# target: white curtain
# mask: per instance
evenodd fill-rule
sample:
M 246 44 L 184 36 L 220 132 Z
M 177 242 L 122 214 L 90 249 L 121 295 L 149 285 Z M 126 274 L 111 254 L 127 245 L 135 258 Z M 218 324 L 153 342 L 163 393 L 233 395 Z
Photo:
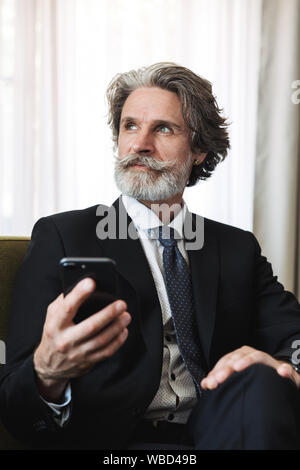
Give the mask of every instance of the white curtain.
M 40 217 L 54 212 L 84 207 L 101 202 L 109 204 L 119 195 L 113 177 L 112 144 L 106 118 L 105 90 L 114 74 L 158 61 L 173 61 L 191 68 L 211 81 L 217 100 L 232 124 L 230 129 L 232 148 L 228 160 L 221 164 L 212 179 L 186 191 L 186 200 L 192 210 L 212 218 L 252 230 L 256 115 L 259 57 L 261 0 L 217 0 L 90 0 L 15 0 L 15 45 L 13 134 L 14 150 L 1 155 L 1 160 L 10 161 L 11 172 L 0 176 L 0 193 L 4 199 L 4 177 L 6 181 L 5 190 L 5 217 L 1 211 L 1 234 L 30 234 L 33 223 Z
M 300 125 L 300 0 L 263 0 L 263 19 L 258 113 L 257 130 L 257 145 L 255 193 L 254 230 L 268 258 L 272 260 L 274 271 L 286 288 L 296 293 L 300 301 L 300 144 L 299 131 Z
M 291 103 L 292 83 L 299 78 L 299 0 L 130 0 L 0 0 L 0 234 L 29 235 L 34 223 L 38 218 L 55 212 L 80 208 L 99 203 L 111 204 L 119 193 L 113 180 L 113 154 L 110 133 L 106 121 L 105 89 L 116 73 L 160 61 L 173 61 L 188 67 L 212 81 L 214 93 L 230 122 L 231 151 L 227 159 L 219 165 L 211 179 L 185 191 L 185 197 L 190 209 L 205 216 L 255 232 L 281 281 L 291 290 L 300 292 L 299 257 L 299 175 L 297 168 L 299 164 L 299 107 Z

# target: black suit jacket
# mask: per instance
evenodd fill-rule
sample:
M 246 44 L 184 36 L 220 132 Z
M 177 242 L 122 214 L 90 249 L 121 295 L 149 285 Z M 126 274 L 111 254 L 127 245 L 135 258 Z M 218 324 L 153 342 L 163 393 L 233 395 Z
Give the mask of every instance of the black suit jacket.
M 122 449 L 154 397 L 160 383 L 163 347 L 163 332 L 160 306 L 152 276 L 139 239 L 112 239 L 100 240 L 96 235 L 96 227 L 99 221 L 96 212 L 98 205 L 87 209 L 57 214 L 39 220 L 33 230 L 31 243 L 16 280 L 7 345 L 7 364 L 2 368 L 0 383 L 0 414 L 5 425 L 13 435 L 35 447 L 50 448 L 77 448 Z M 192 276 L 198 329 L 202 348 L 202 366 L 206 374 L 222 356 L 244 345 L 252 346 L 277 357 L 291 356 L 293 340 L 300 338 L 300 307 L 295 297 L 284 289 L 273 275 L 271 266 L 261 254 L 256 238 L 249 232 L 206 219 L 204 223 L 204 245 L 202 249 L 188 251 Z M 66 426 L 61 429 L 55 424 L 48 406 L 39 398 L 33 365 L 33 353 L 41 338 L 47 307 L 62 291 L 58 260 L 66 256 L 107 257 L 115 259 L 119 273 L 120 295 L 127 303 L 132 319 L 127 340 L 120 350 L 110 358 L 98 364 L 87 374 L 71 381 L 72 391 L 72 403 L 71 416 Z M 117 213 L 126 211 L 120 199 L 114 203 Z

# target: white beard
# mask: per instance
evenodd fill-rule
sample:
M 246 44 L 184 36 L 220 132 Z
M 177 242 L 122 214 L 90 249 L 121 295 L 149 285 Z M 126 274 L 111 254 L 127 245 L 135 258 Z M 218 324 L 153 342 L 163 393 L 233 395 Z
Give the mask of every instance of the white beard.
M 178 169 L 176 162 L 162 162 L 148 156 L 127 155 L 121 159 L 116 157 L 114 174 L 117 187 L 121 192 L 138 200 L 153 201 L 161 201 L 169 199 L 184 190 L 191 171 L 191 154 L 186 160 Z M 149 170 L 138 170 L 132 167 L 132 162 L 138 162 L 143 164 L 149 168 Z

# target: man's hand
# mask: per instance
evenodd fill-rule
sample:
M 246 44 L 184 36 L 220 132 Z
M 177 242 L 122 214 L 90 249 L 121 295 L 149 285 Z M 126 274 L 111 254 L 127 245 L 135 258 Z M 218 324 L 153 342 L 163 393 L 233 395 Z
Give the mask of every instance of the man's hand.
M 128 335 L 127 327 L 132 319 L 126 309 L 126 303 L 119 299 L 78 324 L 72 322 L 82 302 L 95 290 L 95 283 L 91 278 L 86 278 L 78 283 L 65 298 L 62 293 L 48 307 L 41 342 L 34 354 L 34 364 L 40 394 L 47 400 L 58 402 L 69 380 L 82 375 L 88 371 L 97 363 L 113 355 L 124 343 Z
M 291 364 L 276 359 L 266 353 L 247 346 L 244 346 L 224 356 L 220 359 L 209 373 L 201 382 L 201 387 L 204 389 L 215 389 L 220 384 L 224 382 L 229 376 L 235 372 L 239 372 L 254 364 L 259 363 L 267 365 L 274 368 L 280 376 L 288 378 L 294 381 L 298 388 L 300 388 L 300 375 L 293 368 Z

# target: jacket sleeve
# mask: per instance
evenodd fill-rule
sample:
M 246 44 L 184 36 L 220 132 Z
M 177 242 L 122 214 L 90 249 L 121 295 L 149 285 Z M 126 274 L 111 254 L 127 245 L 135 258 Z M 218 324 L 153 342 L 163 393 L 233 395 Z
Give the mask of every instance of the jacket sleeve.
M 261 249 L 255 237 L 251 233 L 253 242 L 255 246 L 254 279 L 254 290 L 255 296 L 254 300 L 256 313 L 255 340 L 257 348 L 265 351 L 277 358 L 290 359 L 295 351 L 295 345 L 294 341 L 300 340 L 300 306 L 295 296 L 290 292 L 285 290 L 282 285 L 273 274 L 271 265 L 261 253 Z
M 62 292 L 59 270 L 59 260 L 65 256 L 62 240 L 50 216 L 39 220 L 34 227 L 30 244 L 16 279 L 14 289 L 8 334 L 6 342 L 6 364 L 1 368 L 0 385 L 0 416 L 1 420 L 10 433 L 16 438 L 29 445 L 33 442 L 38 445 L 57 439 L 60 429 L 56 424 L 51 410 L 45 402 L 39 396 L 33 363 L 33 354 L 41 339 L 43 327 L 48 305 Z

